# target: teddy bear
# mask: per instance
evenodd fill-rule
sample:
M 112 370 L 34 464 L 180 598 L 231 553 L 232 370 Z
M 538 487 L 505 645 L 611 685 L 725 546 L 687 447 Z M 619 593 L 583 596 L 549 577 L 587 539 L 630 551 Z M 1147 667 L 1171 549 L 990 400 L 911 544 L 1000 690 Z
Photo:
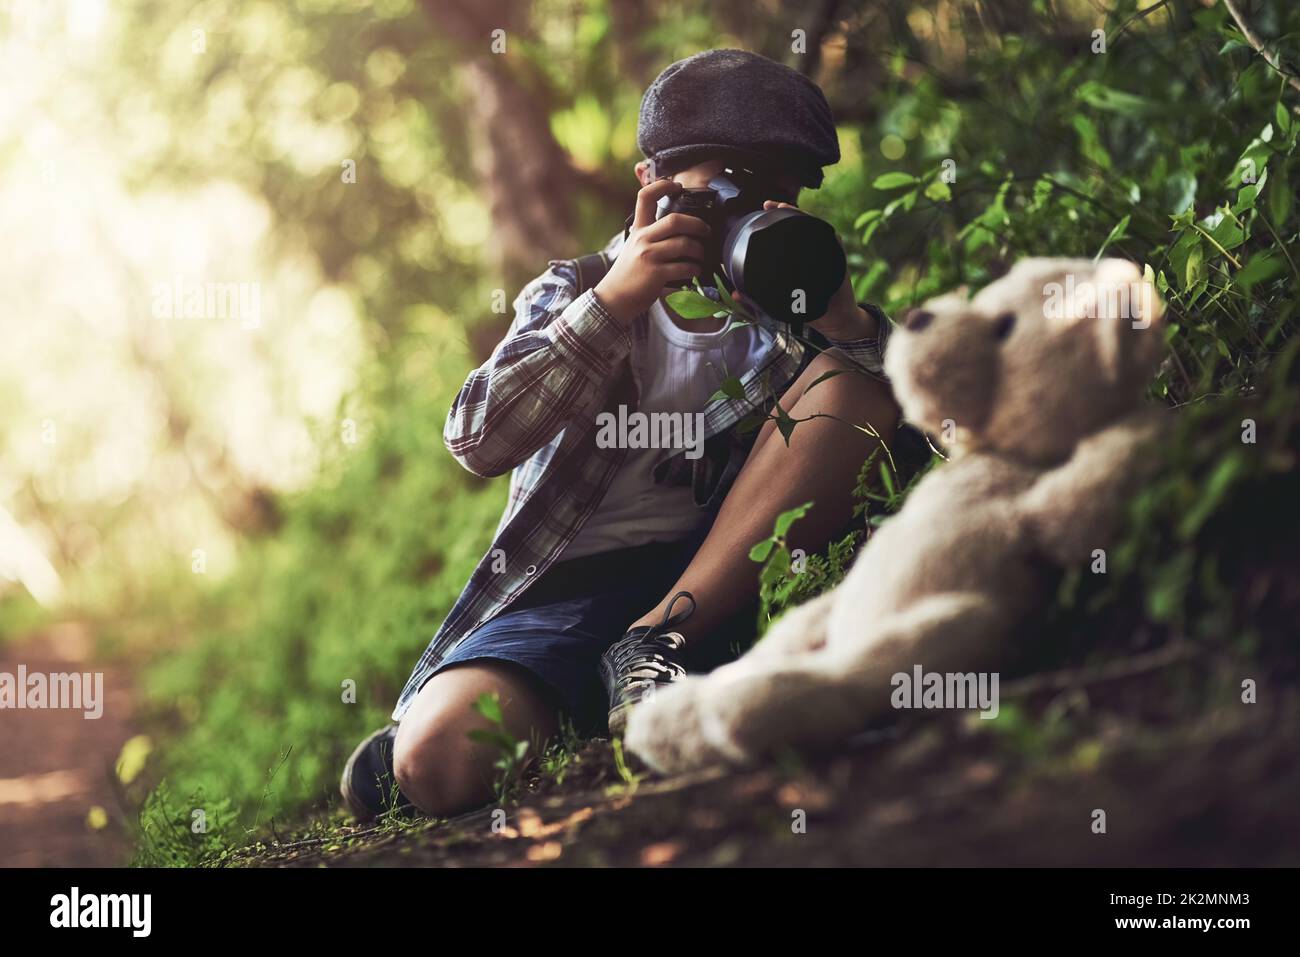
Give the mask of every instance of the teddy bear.
M 962 291 L 931 300 L 902 316 L 889 342 L 884 368 L 907 420 L 939 439 L 950 455 L 916 484 L 903 506 L 870 536 L 840 585 L 783 614 L 748 653 L 708 674 L 686 676 L 640 704 L 630 716 L 623 744 L 657 772 L 674 773 L 717 764 L 748 765 L 789 748 L 829 747 L 887 717 L 897 702 L 898 675 L 995 673 L 1017 632 L 1047 597 L 1050 566 L 1079 568 L 1112 542 L 1129 496 L 1144 479 L 1165 415 L 1144 402 L 1144 393 L 1165 354 L 1161 302 L 1141 270 L 1129 261 L 1029 258 L 970 298 Z

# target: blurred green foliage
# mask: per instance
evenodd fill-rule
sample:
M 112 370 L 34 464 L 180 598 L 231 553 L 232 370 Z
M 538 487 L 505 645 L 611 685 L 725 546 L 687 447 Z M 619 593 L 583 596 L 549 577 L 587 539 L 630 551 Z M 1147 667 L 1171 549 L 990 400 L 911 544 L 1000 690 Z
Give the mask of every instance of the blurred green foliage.
M 157 768 L 170 790 L 147 810 L 161 860 L 177 854 L 155 831 L 179 820 L 189 795 L 204 793 L 229 801 L 228 840 L 273 818 L 331 805 L 340 766 L 355 740 L 385 719 L 412 662 L 449 608 L 491 536 L 505 488 L 467 476 L 440 447 L 440 427 L 458 383 L 505 326 L 487 305 L 511 264 L 494 258 L 492 232 L 512 210 L 483 208 L 490 182 L 471 145 L 480 138 L 462 67 L 475 58 L 449 39 L 436 2 L 320 3 L 200 5 L 182 16 L 165 4 L 143 4 L 121 61 L 124 73 L 167 82 L 126 84 L 115 96 L 165 98 L 169 124 L 140 152 L 139 181 L 230 176 L 267 199 L 279 242 L 311 250 L 330 277 L 348 285 L 369 323 L 362 389 L 348 403 L 367 424 L 361 444 L 335 452 L 309 489 L 277 498 L 278 526 L 241 544 L 235 574 L 202 597 L 192 621 L 153 656 L 147 699 L 174 731 Z M 1297 92 L 1243 40 L 1221 5 L 1119 2 L 1112 7 L 1028 0 L 1000 25 L 984 3 L 839 4 L 819 34 L 818 69 L 842 123 L 844 160 L 803 204 L 841 229 L 859 295 L 894 311 L 964 283 L 977 288 L 1022 255 L 1124 255 L 1148 266 L 1169 302 L 1171 360 L 1161 372 L 1154 396 L 1192 412 L 1163 479 L 1138 506 L 1144 518 L 1118 564 L 1149 606 L 1129 610 L 1130 618 L 1185 624 L 1198 594 L 1189 584 L 1218 562 L 1210 531 L 1219 515 L 1294 464 L 1294 379 L 1275 369 L 1294 332 L 1300 276 L 1296 260 Z M 516 5 L 511 16 L 527 18 L 507 63 L 566 158 L 553 179 L 575 225 L 535 239 L 535 261 L 595 248 L 620 225 L 631 196 L 635 107 L 644 83 L 669 60 L 710 46 L 743 45 L 789 60 L 790 31 L 810 19 L 787 5 L 648 5 L 590 0 Z M 797 584 L 774 573 L 764 590 L 769 614 L 839 580 L 858 535 L 809 560 L 810 575 Z M 874 462 L 864 469 L 862 529 L 899 507 L 904 494 Z M 168 52 L 196 22 L 208 23 L 216 54 L 200 72 L 169 68 Z M 1255 5 L 1256 30 L 1287 39 L 1300 34 L 1300 7 L 1278 0 Z M 1256 402 L 1267 441 L 1243 447 L 1226 427 Z M 319 155 L 295 152 L 292 132 L 317 125 L 338 141 Z M 357 184 L 339 183 L 338 156 L 358 159 Z M 1078 588 L 1056 610 L 1083 620 Z M 342 702 L 345 681 L 357 682 L 356 705 Z M 1094 52 L 1093 28 L 1106 30 L 1106 52 Z M 1220 607 L 1231 623 L 1241 612 L 1230 601 Z
M 400 383 L 387 389 L 388 400 L 375 406 L 372 435 L 354 453 L 340 453 L 314 487 L 283 500 L 284 524 L 274 536 L 245 549 L 236 572 L 210 595 L 197 632 L 154 654 L 146 687 L 149 700 L 167 709 L 183 730 L 163 764 L 177 795 L 200 791 L 234 799 L 247 826 L 332 795 L 341 763 L 363 732 L 385 723 L 408 671 L 487 546 L 504 501 L 504 485 L 482 481 L 464 471 L 434 444 L 456 383 L 468 360 L 463 348 L 442 339 L 412 336 L 406 348 Z

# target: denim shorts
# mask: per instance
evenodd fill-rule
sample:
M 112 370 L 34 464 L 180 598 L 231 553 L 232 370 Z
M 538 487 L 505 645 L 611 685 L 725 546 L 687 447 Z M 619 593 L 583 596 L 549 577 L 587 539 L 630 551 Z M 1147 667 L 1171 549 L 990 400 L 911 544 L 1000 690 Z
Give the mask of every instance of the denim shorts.
M 605 732 L 608 702 L 597 667 L 602 653 L 623 635 L 631 624 L 661 602 L 692 558 L 703 535 L 675 543 L 657 543 L 556 563 L 505 611 L 470 633 L 441 661 L 433 674 L 468 662 L 503 661 L 524 669 L 580 734 L 599 734 Z M 688 666 L 691 670 L 706 670 L 734 656 L 736 646 L 753 638 L 757 606 L 747 605 L 714 634 L 693 647 Z

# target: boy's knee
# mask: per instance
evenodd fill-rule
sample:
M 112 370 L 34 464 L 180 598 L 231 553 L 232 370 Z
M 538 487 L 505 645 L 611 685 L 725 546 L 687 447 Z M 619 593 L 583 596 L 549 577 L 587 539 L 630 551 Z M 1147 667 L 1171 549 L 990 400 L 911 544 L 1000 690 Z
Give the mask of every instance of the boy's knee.
M 394 743 L 393 764 L 394 778 L 403 795 L 427 815 L 438 817 L 449 816 L 466 810 L 475 803 L 477 788 L 468 754 L 468 741 L 462 736 L 458 742 L 455 728 L 435 727 L 419 734 L 398 735 Z
M 888 382 L 865 374 L 832 352 L 823 352 L 810 362 L 806 373 L 810 376 L 810 388 L 805 390 L 799 401 L 814 407 L 803 411 L 831 413 L 855 422 L 867 422 L 883 437 L 889 438 L 900 420 L 901 413 Z M 811 388 L 811 383 L 830 372 L 841 373 L 817 384 L 815 388 Z

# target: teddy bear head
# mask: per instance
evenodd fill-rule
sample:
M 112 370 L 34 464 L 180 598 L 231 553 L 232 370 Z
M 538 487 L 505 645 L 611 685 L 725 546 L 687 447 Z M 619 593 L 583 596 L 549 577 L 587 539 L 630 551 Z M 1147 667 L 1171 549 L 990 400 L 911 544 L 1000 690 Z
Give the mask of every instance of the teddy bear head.
M 1033 258 L 1021 260 L 1006 274 L 969 299 L 960 292 L 933 299 L 903 315 L 888 344 L 885 365 L 906 418 L 958 449 L 986 449 L 1033 462 L 1049 463 L 1067 457 L 1078 441 L 1135 408 L 1163 356 L 1162 303 L 1135 263 L 1120 259 L 1086 260 Z

